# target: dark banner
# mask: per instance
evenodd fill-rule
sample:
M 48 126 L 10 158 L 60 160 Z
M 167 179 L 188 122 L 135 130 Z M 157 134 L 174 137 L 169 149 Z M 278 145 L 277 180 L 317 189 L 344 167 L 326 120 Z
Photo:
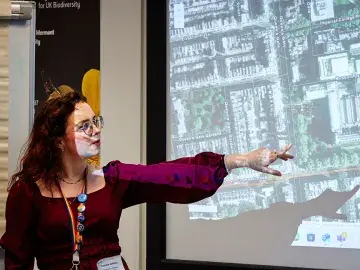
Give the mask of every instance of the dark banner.
M 80 91 L 85 95 L 96 114 L 99 114 L 100 100 L 100 0 L 80 0 L 76 1 L 70 0 L 57 1 L 43 0 L 37 0 L 36 37 L 36 79 L 35 77 L 36 86 L 35 101 L 36 107 L 50 96 L 70 91 Z
M 100 0 L 80 0 L 76 1 L 70 0 L 56 1 L 42 0 L 37 1 L 36 36 L 36 45 L 35 110 L 37 111 L 39 105 L 47 99 L 72 91 L 80 91 L 87 99 L 87 101 L 97 115 L 100 113 Z M 99 159 L 96 157 L 89 161 L 99 165 Z

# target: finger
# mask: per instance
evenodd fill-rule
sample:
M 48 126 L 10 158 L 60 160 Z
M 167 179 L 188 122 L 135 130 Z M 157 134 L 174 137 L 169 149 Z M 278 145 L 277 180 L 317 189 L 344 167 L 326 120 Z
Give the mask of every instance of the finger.
M 292 144 L 290 143 L 286 145 L 284 149 L 286 153 L 288 151 L 292 148 Z
M 294 155 L 288 154 L 287 153 L 283 155 L 285 156 L 285 157 L 289 159 L 294 159 Z
M 287 161 L 289 159 L 287 157 L 283 155 L 279 155 L 278 158 L 284 161 Z
M 292 146 L 292 144 L 289 144 L 287 145 L 281 150 L 279 154 L 284 154 L 290 150 Z
M 282 175 L 281 172 L 271 168 L 267 167 L 262 167 L 258 170 L 264 173 L 273 175 L 277 176 L 281 176 Z
M 293 155 L 287 154 L 280 154 L 282 155 L 278 155 L 278 159 L 279 158 L 286 161 L 289 159 L 293 159 L 295 157 Z

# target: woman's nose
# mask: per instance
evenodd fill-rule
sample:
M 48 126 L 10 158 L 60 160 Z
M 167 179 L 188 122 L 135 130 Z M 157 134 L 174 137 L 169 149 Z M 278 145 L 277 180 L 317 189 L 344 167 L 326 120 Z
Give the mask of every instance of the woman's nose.
M 93 137 L 95 135 L 97 135 L 101 133 L 101 129 L 100 129 L 95 125 L 93 125 L 93 135 L 92 133 Z

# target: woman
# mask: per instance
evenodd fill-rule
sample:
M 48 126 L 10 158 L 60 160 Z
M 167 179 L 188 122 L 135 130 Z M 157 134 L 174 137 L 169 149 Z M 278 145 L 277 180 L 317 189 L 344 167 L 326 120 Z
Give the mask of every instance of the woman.
M 35 256 L 40 269 L 107 269 L 104 265 L 116 265 L 120 269 L 128 269 L 125 262 L 120 256 L 121 250 L 117 233 L 121 211 L 127 207 L 146 202 L 167 202 L 188 204 L 208 197 L 215 193 L 222 183 L 229 170 L 246 166 L 262 172 L 280 175 L 278 171 L 267 167 L 278 158 L 285 160 L 293 157 L 286 153 L 290 146 L 278 153 L 263 148 L 244 154 L 230 155 L 226 156 L 208 152 L 199 154 L 194 157 L 185 158 L 154 165 L 135 165 L 112 161 L 100 171 L 96 171 L 87 164 L 86 159 L 99 154 L 100 148 L 100 130 L 103 124 L 102 118 L 96 116 L 90 107 L 79 94 L 73 92 L 61 97 L 48 100 L 41 108 L 36 116 L 25 154 L 22 159 L 20 169 L 11 179 L 6 209 L 6 232 L 2 237 L 0 243 L 5 251 L 5 261 L 6 269 L 32 269 Z

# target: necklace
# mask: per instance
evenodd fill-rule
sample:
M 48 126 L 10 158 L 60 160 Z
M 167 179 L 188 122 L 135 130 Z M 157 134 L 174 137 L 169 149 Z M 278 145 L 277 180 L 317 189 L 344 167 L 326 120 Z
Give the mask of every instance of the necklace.
M 86 167 L 83 177 L 78 180 L 74 182 L 69 182 L 62 178 L 60 178 L 60 181 L 62 181 L 66 183 L 71 185 L 76 184 L 83 180 L 84 180 L 84 185 L 82 185 L 80 189 L 77 193 L 78 196 L 80 191 L 80 194 L 82 189 L 83 191 L 83 189 L 86 185 L 87 172 L 88 172 L 87 168 Z M 74 203 L 77 198 L 76 195 L 73 200 L 68 200 L 69 205 L 70 204 Z M 59 182 L 59 186 L 60 188 L 60 184 Z M 61 189 L 62 195 L 63 193 Z
M 75 182 L 69 182 L 62 178 L 61 177 L 61 181 L 62 181 L 68 184 L 72 184 L 71 185 L 79 183 L 82 179 L 83 180 L 84 177 L 81 178 Z
M 82 193 L 82 189 L 83 191 L 86 184 L 86 181 L 84 181 L 84 183 L 81 187 L 77 193 L 77 194 L 72 200 L 68 200 L 68 201 L 70 205 L 76 201 L 74 200 L 76 200 L 78 195 Z

